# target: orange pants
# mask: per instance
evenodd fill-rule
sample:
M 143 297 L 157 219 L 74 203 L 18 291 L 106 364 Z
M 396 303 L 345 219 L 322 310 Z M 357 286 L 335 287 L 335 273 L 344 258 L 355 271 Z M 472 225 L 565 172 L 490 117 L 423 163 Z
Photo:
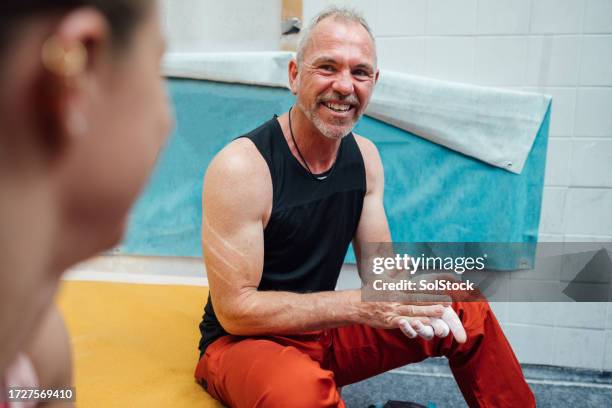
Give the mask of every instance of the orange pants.
M 399 330 L 385 330 L 356 325 L 299 335 L 246 337 L 226 336 L 218 339 L 209 346 L 197 365 L 195 373 L 196 380 L 216 399 L 231 407 L 279 407 L 288 408 L 346 407 L 338 392 L 338 387 L 360 381 L 395 368 L 436 356 L 446 356 L 459 387 L 470 407 L 535 407 L 535 399 L 523 376 L 521 368 L 493 313 L 486 302 L 453 303 L 469 337 L 466 343 L 460 344 L 453 340 L 452 335 L 427 341 L 420 338 L 409 339 Z

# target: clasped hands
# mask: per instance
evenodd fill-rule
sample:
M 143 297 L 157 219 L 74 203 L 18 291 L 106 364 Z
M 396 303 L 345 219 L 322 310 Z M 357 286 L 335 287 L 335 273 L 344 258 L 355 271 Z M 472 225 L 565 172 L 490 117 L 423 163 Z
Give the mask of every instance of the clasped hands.
M 457 314 L 451 306 L 443 306 L 443 310 L 440 317 L 428 317 L 429 322 L 419 319 L 401 318 L 397 320 L 399 327 L 405 335 L 409 338 L 421 337 L 426 340 L 430 340 L 435 336 L 442 338 L 447 337 L 451 332 L 457 342 L 464 343 L 468 339 L 464 328 Z
M 418 336 L 426 340 L 431 340 L 434 336 L 443 338 L 451 334 L 458 343 L 466 343 L 467 335 L 462 323 L 457 314 L 451 306 L 451 298 L 458 298 L 454 300 L 465 300 L 472 299 L 469 295 L 461 296 L 454 294 L 435 292 L 405 292 L 395 301 L 384 301 L 364 302 L 365 310 L 363 322 L 371 326 L 389 329 L 399 329 L 409 338 L 414 338 Z M 436 274 L 426 277 L 430 281 L 441 279 L 453 280 L 452 276 Z

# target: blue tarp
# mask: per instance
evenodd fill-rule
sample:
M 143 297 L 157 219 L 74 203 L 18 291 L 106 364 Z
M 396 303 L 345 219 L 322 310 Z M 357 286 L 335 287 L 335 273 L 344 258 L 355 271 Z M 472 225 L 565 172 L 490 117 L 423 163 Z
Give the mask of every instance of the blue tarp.
M 366 116 L 358 123 L 355 132 L 371 139 L 379 147 L 385 170 L 385 204 L 394 242 L 537 242 L 550 112 L 549 108 L 522 174 L 516 175 L 453 151 Z M 232 139 L 253 129 L 276 114 L 286 112 L 295 98 L 284 89 L 180 79 L 169 79 L 169 90 L 175 109 L 177 126 L 164 151 L 149 183 L 132 212 L 127 235 L 119 250 L 122 254 L 201 257 L 201 241 L 200 237 L 202 180 L 208 164 L 214 155 Z M 346 261 L 354 262 L 353 253 L 349 251 Z

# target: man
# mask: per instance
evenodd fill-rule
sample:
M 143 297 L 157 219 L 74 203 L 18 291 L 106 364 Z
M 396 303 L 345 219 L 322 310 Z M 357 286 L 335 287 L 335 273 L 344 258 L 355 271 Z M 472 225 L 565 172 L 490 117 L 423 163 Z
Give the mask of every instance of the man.
M 452 305 L 464 324 L 468 337 L 409 338 L 413 332 L 443 313 L 441 304 L 417 305 L 360 301 L 360 290 L 334 291 L 346 250 L 352 239 L 359 260 L 362 243 L 392 241 L 383 206 L 383 167 L 374 143 L 350 132 L 367 105 L 378 77 L 374 39 L 364 19 L 349 11 L 332 8 L 316 17 L 299 47 L 296 60 L 289 62 L 290 87 L 297 100 L 292 110 L 227 145 L 212 161 L 205 177 L 203 200 L 203 248 L 211 291 L 202 324 L 201 358 L 194 375 L 213 397 L 232 407 L 344 407 L 337 388 L 431 356 L 446 356 L 467 402 L 472 406 L 535 406 L 533 395 L 524 380 L 519 364 L 487 303 L 456 303 Z

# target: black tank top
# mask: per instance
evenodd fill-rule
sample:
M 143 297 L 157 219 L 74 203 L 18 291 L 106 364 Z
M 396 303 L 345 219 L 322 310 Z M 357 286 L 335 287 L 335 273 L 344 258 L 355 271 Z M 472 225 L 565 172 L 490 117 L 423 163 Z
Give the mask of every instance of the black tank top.
M 258 128 L 243 136 L 251 140 L 268 164 L 273 186 L 273 201 L 270 219 L 264 231 L 264 261 L 262 277 L 258 289 L 296 292 L 301 293 L 334 290 L 349 245 L 356 231 L 360 217 L 366 188 L 365 168 L 360 150 L 352 133 L 342 139 L 335 164 L 326 174 L 314 175 L 325 179 L 318 180 L 308 173 L 292 154 L 284 137 L 280 124 L 275 117 Z M 215 316 L 210 294 L 199 327 L 202 335 L 199 346 L 202 355 L 208 345 L 218 338 L 227 334 Z

